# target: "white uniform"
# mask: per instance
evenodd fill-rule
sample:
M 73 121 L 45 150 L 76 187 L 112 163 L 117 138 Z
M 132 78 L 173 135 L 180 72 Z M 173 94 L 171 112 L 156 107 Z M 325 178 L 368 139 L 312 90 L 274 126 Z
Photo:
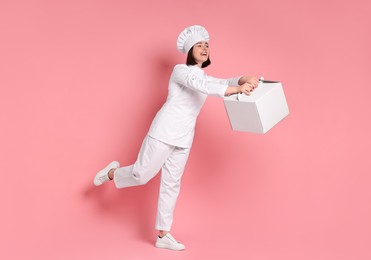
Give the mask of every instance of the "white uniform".
M 172 223 L 174 209 L 180 188 L 180 182 L 193 140 L 196 121 L 199 113 L 206 99 L 207 95 L 212 95 L 223 97 L 228 86 L 236 86 L 240 77 L 228 79 L 218 79 L 206 75 L 202 69 L 197 66 L 189 66 L 181 64 L 175 66 L 169 81 L 169 87 L 167 100 L 155 117 L 153 121 L 147 136 L 144 140 L 137 159 L 135 163 L 129 166 L 120 168 L 115 171 L 114 178 L 115 184 L 117 188 L 121 188 L 145 184 L 157 174 L 161 168 L 162 169 L 158 208 L 156 224 L 155 229 L 169 231 Z

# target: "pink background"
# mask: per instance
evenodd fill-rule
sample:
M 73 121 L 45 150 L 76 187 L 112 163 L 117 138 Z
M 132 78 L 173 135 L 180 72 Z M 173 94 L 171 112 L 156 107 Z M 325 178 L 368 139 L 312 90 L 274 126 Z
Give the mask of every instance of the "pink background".
M 244 0 L 134 1 L 104 0 L 32 1 L 0 0 L 0 110 L 1 130 L 0 141 L 1 183 L 0 259 L 219 259 L 256 259 L 315 260 L 371 259 L 370 124 L 371 12 L 370 1 L 248 1 Z M 221 77 L 249 74 L 282 81 L 291 112 L 290 116 L 265 135 L 258 135 L 231 131 L 221 98 L 209 97 L 199 117 L 194 145 L 186 168 L 172 233 L 188 247 L 183 253 L 153 248 L 156 233 L 154 226 L 158 191 L 159 175 L 145 186 L 116 191 L 112 183 L 97 188 L 92 185 L 94 174 L 114 158 L 124 164 L 132 164 L 153 117 L 166 98 L 168 78 L 174 65 L 185 61 L 185 56 L 176 52 L 175 38 L 183 28 L 192 24 L 203 24 L 211 34 L 211 66 L 205 70 L 210 75 Z

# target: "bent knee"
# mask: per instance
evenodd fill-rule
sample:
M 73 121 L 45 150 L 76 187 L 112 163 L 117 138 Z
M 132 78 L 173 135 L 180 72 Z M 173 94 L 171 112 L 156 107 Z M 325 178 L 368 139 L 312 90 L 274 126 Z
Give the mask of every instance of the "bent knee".
M 140 174 L 138 173 L 133 173 L 133 177 L 136 181 L 138 185 L 143 185 L 147 183 L 148 183 L 149 179 L 147 178 L 146 178 Z

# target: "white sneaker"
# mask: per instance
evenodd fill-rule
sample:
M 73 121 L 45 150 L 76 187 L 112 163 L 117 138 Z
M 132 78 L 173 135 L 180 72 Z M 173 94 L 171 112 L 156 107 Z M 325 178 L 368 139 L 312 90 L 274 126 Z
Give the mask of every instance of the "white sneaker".
M 160 238 L 158 235 L 157 240 L 155 245 L 157 248 L 161 248 L 175 250 L 184 250 L 186 246 L 175 240 L 175 238 L 169 233 L 167 233 L 164 237 Z
M 94 178 L 94 184 L 95 186 L 99 186 L 106 182 L 110 180 L 108 176 L 109 171 L 114 168 L 118 168 L 119 166 L 119 162 L 115 161 L 112 161 L 112 162 L 105 167 L 105 168 L 98 172 Z

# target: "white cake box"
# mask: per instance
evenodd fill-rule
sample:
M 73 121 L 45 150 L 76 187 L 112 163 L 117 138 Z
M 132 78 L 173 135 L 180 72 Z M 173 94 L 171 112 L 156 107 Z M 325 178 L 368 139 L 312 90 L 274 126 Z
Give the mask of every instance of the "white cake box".
M 289 110 L 283 90 L 281 82 L 267 83 L 260 82 L 259 86 L 252 92 L 250 96 L 243 94 L 232 95 L 224 98 L 224 102 L 231 126 L 233 130 L 240 131 L 264 134 L 289 114 Z

